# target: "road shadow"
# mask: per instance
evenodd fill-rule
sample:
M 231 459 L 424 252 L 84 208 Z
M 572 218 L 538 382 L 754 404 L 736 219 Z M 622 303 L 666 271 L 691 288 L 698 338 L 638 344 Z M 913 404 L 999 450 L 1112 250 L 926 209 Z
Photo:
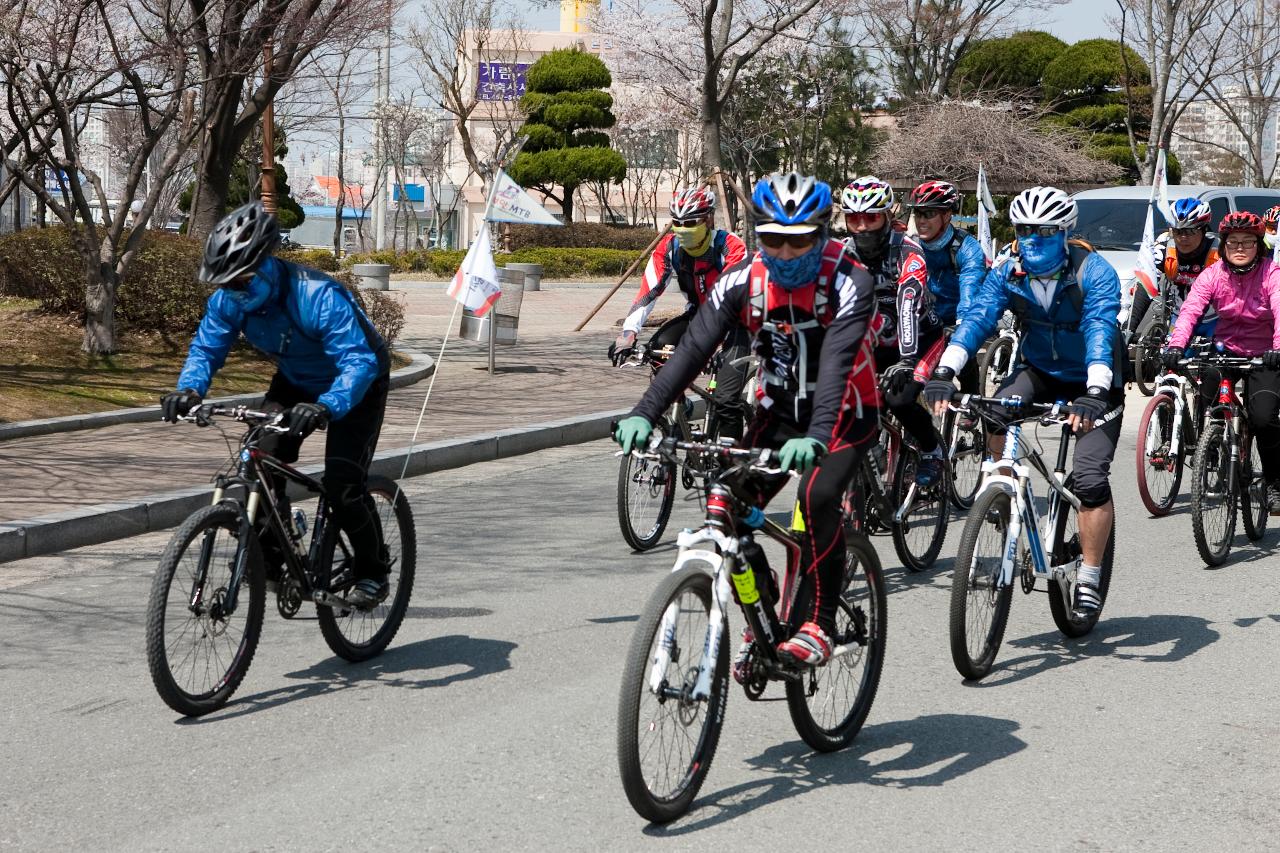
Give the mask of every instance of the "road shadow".
M 1027 654 L 997 663 L 988 677 L 980 682 L 967 682 L 968 686 L 986 688 L 1007 685 L 1044 672 L 1096 657 L 1152 663 L 1176 663 L 1216 642 L 1221 636 L 1208 619 L 1183 615 L 1153 615 L 1140 617 L 1103 618 L 1089 635 L 1072 641 L 1056 631 L 1008 641 L 1007 646 L 1032 650 Z
M 1267 540 L 1276 530 L 1270 526 L 1263 537 L 1256 541 L 1252 541 L 1244 537 L 1245 547 L 1236 547 L 1237 543 L 1233 540 L 1231 552 L 1223 563 L 1217 566 L 1203 565 L 1203 570 L 1209 572 L 1216 572 L 1246 564 L 1268 559 L 1275 556 L 1275 543 L 1267 544 Z
M 353 663 L 334 657 L 302 670 L 288 673 L 284 677 L 299 680 L 296 684 L 238 698 L 224 710 L 201 718 L 176 720 L 179 724 L 196 725 L 221 721 L 259 712 L 290 703 L 356 688 L 377 686 L 410 689 L 438 688 L 499 673 L 511 668 L 510 656 L 518 645 L 507 641 L 475 638 L 464 635 L 448 635 L 393 647 L 369 662 Z
M 651 824 L 643 831 L 650 836 L 682 836 L 712 827 L 767 805 L 800 796 L 811 790 L 842 785 L 873 785 L 898 788 L 937 787 L 1023 750 L 1027 744 L 1014 734 L 1021 726 L 1013 720 L 967 714 L 935 714 L 908 720 L 865 726 L 851 746 L 836 753 L 816 753 L 798 740 L 772 746 L 747 763 L 770 777 L 741 784 L 699 798 L 688 815 L 668 825 Z

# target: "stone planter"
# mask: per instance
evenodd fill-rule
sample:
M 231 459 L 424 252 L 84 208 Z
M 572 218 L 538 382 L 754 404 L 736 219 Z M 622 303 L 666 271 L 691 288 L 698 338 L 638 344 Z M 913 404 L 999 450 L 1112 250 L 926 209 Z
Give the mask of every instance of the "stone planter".
M 359 288 L 385 291 L 389 290 L 389 278 L 392 266 L 385 264 L 355 264 L 352 269 L 354 274 L 359 278 Z

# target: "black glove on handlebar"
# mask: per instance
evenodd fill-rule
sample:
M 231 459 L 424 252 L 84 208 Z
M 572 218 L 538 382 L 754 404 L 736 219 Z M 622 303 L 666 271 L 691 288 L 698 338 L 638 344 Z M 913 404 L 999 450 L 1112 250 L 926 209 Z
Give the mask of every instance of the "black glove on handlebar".
M 289 429 L 288 436 L 295 438 L 305 438 L 317 429 L 322 429 L 328 424 L 331 413 L 326 405 L 318 403 L 299 403 L 290 408 L 286 414 L 286 421 Z
M 160 399 L 162 410 L 162 419 L 167 422 L 175 423 L 182 417 L 188 414 L 190 410 L 199 406 L 202 402 L 202 395 L 191 389 L 180 389 L 163 395 Z
M 890 394 L 897 396 L 902 394 L 909 383 L 913 381 L 916 364 L 916 359 L 902 359 L 889 367 L 885 372 L 882 379 L 885 390 Z
M 1265 352 L 1261 356 L 1263 364 L 1266 368 L 1271 370 L 1280 369 L 1280 350 L 1273 349 Z
M 955 372 L 952 368 L 940 366 L 935 369 L 929 382 L 925 384 L 923 393 L 927 403 L 931 405 L 941 402 L 950 402 L 956 389 L 954 384 Z
M 1182 360 L 1183 354 L 1179 348 L 1171 347 L 1163 349 L 1160 354 L 1160 360 L 1166 370 L 1176 370 L 1180 361 Z
M 1068 410 L 1068 414 L 1077 416 L 1088 422 L 1095 422 L 1107 412 L 1109 402 L 1107 390 L 1097 386 L 1088 388 L 1086 394 L 1076 398 Z

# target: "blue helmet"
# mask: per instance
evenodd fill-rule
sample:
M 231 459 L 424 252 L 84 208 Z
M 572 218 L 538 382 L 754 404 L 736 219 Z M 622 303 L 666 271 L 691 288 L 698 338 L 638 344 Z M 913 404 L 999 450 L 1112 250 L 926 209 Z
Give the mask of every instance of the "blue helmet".
M 1172 213 L 1173 217 L 1172 228 L 1190 228 L 1199 227 L 1208 228 L 1212 219 L 1212 211 L 1207 203 L 1196 197 L 1189 197 L 1176 200 L 1172 205 Z
M 805 233 L 826 227 L 831 219 L 833 199 L 830 186 L 811 176 L 804 176 L 794 172 L 786 174 L 775 173 L 759 181 L 752 192 L 753 216 L 757 233 Z

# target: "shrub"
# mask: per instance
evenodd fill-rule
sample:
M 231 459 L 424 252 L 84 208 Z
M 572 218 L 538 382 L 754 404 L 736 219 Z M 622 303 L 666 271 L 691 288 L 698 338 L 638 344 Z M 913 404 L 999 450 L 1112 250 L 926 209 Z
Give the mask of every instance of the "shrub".
M 656 236 L 654 229 L 648 227 L 618 226 L 596 223 L 574 222 L 560 227 L 512 224 L 504 228 L 504 234 L 509 233 L 511 251 L 517 251 L 528 248 L 555 247 L 621 249 L 639 251 L 646 248 Z
M 524 249 L 510 253 L 499 253 L 494 257 L 499 266 L 509 263 L 537 263 L 542 265 L 544 278 L 610 277 L 619 275 L 641 254 L 639 249 L 619 249 L 543 247 Z M 425 273 L 435 278 L 449 278 L 458 270 L 466 254 L 461 250 L 416 250 L 399 254 L 390 265 L 397 272 Z M 345 268 L 360 263 L 390 263 L 377 257 L 383 252 L 359 255 L 348 255 L 343 261 Z
M 337 272 L 340 268 L 339 263 L 333 252 L 327 249 L 292 249 L 276 253 L 278 257 L 301 265 L 327 272 Z

